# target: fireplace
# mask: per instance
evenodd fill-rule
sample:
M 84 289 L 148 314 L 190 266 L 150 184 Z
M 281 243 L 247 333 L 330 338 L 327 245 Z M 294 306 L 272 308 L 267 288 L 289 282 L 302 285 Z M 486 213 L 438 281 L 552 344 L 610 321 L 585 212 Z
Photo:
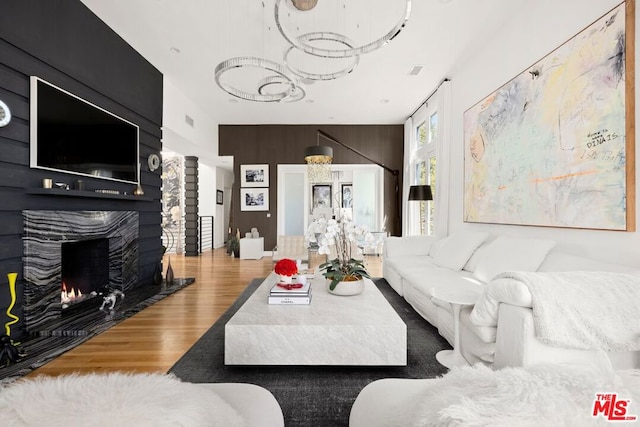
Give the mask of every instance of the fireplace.
M 108 286 L 109 276 L 109 238 L 97 238 L 74 242 L 64 242 L 61 246 L 61 302 L 63 310 L 70 307 L 101 295 Z
M 66 331 L 65 317 L 73 318 L 73 328 L 77 328 L 84 309 L 92 316 L 101 305 L 103 294 L 111 292 L 120 292 L 124 294 L 138 284 L 138 213 L 134 211 L 46 211 L 28 210 L 23 212 L 25 234 L 24 241 L 24 308 L 23 313 L 26 330 L 31 334 L 47 335 L 53 331 Z M 74 314 L 67 316 L 67 311 Z

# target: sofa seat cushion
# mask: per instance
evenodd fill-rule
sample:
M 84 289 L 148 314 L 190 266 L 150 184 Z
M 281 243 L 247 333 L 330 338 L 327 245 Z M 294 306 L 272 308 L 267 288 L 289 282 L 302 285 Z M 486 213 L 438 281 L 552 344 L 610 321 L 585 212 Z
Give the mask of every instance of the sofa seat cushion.
M 473 363 L 479 359 L 484 363 L 490 364 L 494 362 L 496 345 L 495 340 L 487 342 L 480 338 L 476 332 L 468 327 L 469 322 L 464 320 L 468 318 L 470 311 L 470 307 L 465 307 L 461 310 L 460 317 L 460 350 L 468 361 L 468 362 Z
M 423 266 L 423 268 L 408 268 L 403 274 L 405 289 L 408 285 L 415 288 L 420 292 L 428 297 L 437 296 L 438 289 L 445 289 L 461 287 L 481 287 L 484 285 L 474 277 L 471 273 L 464 271 L 455 271 L 439 267 L 431 266 Z
M 482 341 L 486 343 L 495 343 L 496 339 L 497 331 L 497 326 L 478 326 L 472 323 L 469 317 L 472 311 L 473 307 L 469 306 L 461 310 L 461 315 L 460 324 L 473 333 Z
M 434 268 L 433 258 L 427 255 L 411 255 L 407 256 L 388 258 L 384 260 L 386 268 L 392 268 L 397 271 L 400 275 L 404 277 L 404 272 L 409 270 L 427 268 Z
M 412 307 L 412 308 L 432 325 L 438 329 L 438 319 L 437 306 L 432 302 L 431 297 L 419 292 L 415 287 L 409 286 L 404 289 L 404 298 Z

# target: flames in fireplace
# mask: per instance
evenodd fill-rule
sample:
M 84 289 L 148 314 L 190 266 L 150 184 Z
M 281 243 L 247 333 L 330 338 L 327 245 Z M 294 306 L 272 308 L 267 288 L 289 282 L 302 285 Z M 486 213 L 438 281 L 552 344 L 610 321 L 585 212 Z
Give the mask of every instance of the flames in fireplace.
M 97 296 L 99 291 L 108 285 L 109 277 L 109 238 L 95 238 L 85 240 L 66 242 L 62 244 L 61 253 L 61 303 L 63 309 Z
M 82 300 L 84 296 L 80 290 L 72 287 L 68 290 L 66 285 L 63 281 L 62 285 L 61 298 L 61 304 L 67 304 L 75 302 Z

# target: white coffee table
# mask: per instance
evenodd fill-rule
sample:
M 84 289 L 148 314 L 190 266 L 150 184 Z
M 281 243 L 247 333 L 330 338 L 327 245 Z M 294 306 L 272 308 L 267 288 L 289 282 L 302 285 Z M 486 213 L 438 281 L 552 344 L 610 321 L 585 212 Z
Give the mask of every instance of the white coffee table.
M 453 288 L 439 289 L 434 292 L 432 299 L 437 299 L 451 305 L 453 314 L 454 326 L 454 341 L 453 350 L 441 350 L 436 354 L 436 358 L 440 364 L 448 368 L 456 366 L 464 366 L 469 364 L 460 351 L 460 335 L 459 331 L 460 311 L 463 306 L 475 304 L 480 296 L 481 291 L 478 287 L 471 287 L 465 288 Z
M 268 305 L 267 300 L 270 289 L 277 279 L 273 271 L 225 325 L 225 365 L 330 365 L 407 366 L 407 336 L 406 325 L 373 283 L 365 278 L 365 290 L 357 296 L 338 296 L 327 293 L 324 276 L 318 275 L 312 279 L 312 299 L 310 305 Z

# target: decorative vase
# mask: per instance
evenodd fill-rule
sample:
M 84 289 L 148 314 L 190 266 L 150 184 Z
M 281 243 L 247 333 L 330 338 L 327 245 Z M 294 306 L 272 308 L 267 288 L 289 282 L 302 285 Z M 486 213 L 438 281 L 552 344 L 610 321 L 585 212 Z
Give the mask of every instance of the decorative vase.
M 342 296 L 350 296 L 357 295 L 363 292 L 364 288 L 364 279 L 361 278 L 360 280 L 350 281 L 341 281 L 335 286 L 333 290 L 331 288 L 331 280 L 327 279 L 326 282 L 327 287 L 327 291 L 332 294 Z
M 293 276 L 279 275 L 280 281 L 279 279 L 279 283 L 290 284 L 292 283 L 292 280 Z
M 138 183 L 136 186 L 136 187 L 133 192 L 134 195 L 138 196 L 142 196 L 144 195 L 144 191 L 141 185 L 141 184 Z
M 7 336 L 11 336 L 11 330 L 10 326 L 18 322 L 20 318 L 11 313 L 16 301 L 16 282 L 18 273 L 12 272 L 7 274 L 9 285 L 11 300 L 10 304 L 6 311 L 7 316 L 14 320 L 11 320 L 5 324 L 5 330 Z
M 156 264 L 154 268 L 153 278 L 152 278 L 154 285 L 158 286 L 162 284 L 161 260 L 159 260 Z
M 165 280 L 166 284 L 173 284 L 174 280 L 174 273 L 171 265 L 170 258 L 169 256 L 168 259 L 168 265 L 165 277 Z
M 11 325 L 19 321 L 19 317 L 11 313 L 16 301 L 16 281 L 18 273 L 8 273 L 7 276 L 9 280 L 9 287 L 11 300 L 10 304 L 6 310 L 7 315 L 11 320 L 5 323 L 5 330 L 6 334 L 0 334 L 0 367 L 17 362 L 24 354 L 21 353 L 18 347 L 18 343 L 15 343 L 11 338 Z

